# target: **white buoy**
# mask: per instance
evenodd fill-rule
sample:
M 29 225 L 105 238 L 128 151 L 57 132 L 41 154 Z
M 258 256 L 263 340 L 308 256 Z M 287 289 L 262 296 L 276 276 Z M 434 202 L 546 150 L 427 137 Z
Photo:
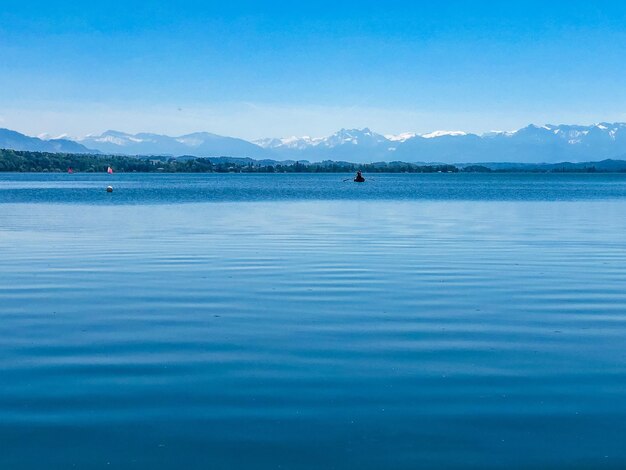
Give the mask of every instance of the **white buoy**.
M 113 192 L 113 187 L 111 186 L 107 186 L 106 191 L 109 193 Z

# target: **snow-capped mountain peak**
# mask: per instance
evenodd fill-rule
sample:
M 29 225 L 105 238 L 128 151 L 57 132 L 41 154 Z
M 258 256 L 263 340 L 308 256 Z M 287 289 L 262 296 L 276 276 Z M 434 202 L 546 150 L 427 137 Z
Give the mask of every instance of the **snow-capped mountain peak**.
M 316 145 L 328 148 L 332 148 L 345 145 L 359 145 L 374 146 L 379 144 L 388 142 L 385 136 L 373 132 L 368 128 L 364 128 L 362 129 L 343 129 L 327 137 L 319 139 Z

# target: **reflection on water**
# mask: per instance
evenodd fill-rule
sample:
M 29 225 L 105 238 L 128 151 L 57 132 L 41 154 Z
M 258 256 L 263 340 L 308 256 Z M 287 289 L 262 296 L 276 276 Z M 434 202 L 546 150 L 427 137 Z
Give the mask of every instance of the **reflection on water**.
M 241 202 L 178 204 L 163 198 L 163 204 L 46 204 L 35 187 L 31 202 L 0 204 L 0 463 L 2 468 L 463 468 L 624 468 L 626 459 L 626 198 L 603 201 L 461 201 L 377 200 Z

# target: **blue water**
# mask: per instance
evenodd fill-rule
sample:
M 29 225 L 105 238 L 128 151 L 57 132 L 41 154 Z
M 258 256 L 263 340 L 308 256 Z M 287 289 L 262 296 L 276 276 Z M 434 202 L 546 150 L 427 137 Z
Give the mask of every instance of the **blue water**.
M 353 184 L 353 174 L 116 174 L 14 174 L 0 173 L 0 202 L 19 202 L 111 204 L 152 204 L 197 202 L 315 200 L 498 200 L 589 200 L 626 198 L 626 174 L 450 174 L 380 174 L 366 175 L 368 184 Z M 108 197 L 102 197 L 108 184 L 115 189 Z
M 348 175 L 0 175 L 0 469 L 118 468 L 123 469 L 216 469 L 615 468 L 626 466 L 626 175 L 377 175 L 363 185 L 341 182 Z

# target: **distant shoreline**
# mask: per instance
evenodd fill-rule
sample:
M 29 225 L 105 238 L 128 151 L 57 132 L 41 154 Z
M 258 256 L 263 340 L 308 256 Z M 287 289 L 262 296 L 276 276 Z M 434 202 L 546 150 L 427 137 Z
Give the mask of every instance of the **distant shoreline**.
M 75 173 L 105 173 L 109 165 L 117 173 L 350 173 L 360 170 L 366 173 L 555 173 L 626 173 L 626 160 L 604 160 L 595 162 L 538 164 L 495 162 L 475 164 L 457 164 L 386 162 L 367 163 L 363 164 L 339 161 L 325 161 L 321 162 L 258 160 L 234 157 L 202 157 L 130 156 L 40 152 L 0 149 L 0 172 L 23 173 L 63 173 L 71 170 Z

